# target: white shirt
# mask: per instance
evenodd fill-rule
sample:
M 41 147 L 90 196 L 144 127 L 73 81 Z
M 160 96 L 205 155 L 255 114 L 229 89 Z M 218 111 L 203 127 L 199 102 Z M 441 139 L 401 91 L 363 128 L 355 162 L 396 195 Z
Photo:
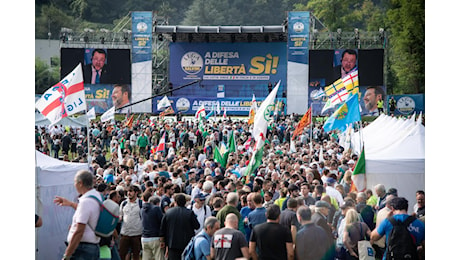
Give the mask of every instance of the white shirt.
M 134 202 L 130 202 L 128 198 L 125 207 L 121 206 L 125 203 L 122 202 L 122 205 L 120 205 L 120 218 L 123 222 L 120 234 L 127 236 L 135 236 L 142 235 L 143 228 L 140 213 L 139 201 L 138 197 Z
M 77 223 L 86 224 L 83 235 L 80 242 L 84 242 L 98 244 L 100 240 L 100 237 L 96 236 L 92 228 L 96 227 L 100 212 L 99 203 L 93 198 L 91 198 L 88 196 L 93 195 L 100 199 L 101 194 L 94 189 L 91 189 L 80 197 L 77 207 L 72 219 L 72 224 L 67 236 L 67 241 L 70 242 L 74 233 L 75 233 L 77 227 Z
M 326 189 L 326 194 L 336 199 L 338 203 L 339 208 L 344 202 L 343 198 L 340 192 L 334 188 L 330 186 L 327 186 Z
M 212 214 L 211 210 L 209 206 L 205 205 L 200 208 L 196 208 L 196 204 L 195 203 L 192 207 L 192 211 L 194 212 L 197 217 L 198 222 L 200 223 L 200 227 L 199 228 L 195 230 L 195 234 L 197 234 L 202 230 L 204 226 L 204 222 L 206 218 L 212 215 Z M 206 206 L 206 215 L 204 209 Z

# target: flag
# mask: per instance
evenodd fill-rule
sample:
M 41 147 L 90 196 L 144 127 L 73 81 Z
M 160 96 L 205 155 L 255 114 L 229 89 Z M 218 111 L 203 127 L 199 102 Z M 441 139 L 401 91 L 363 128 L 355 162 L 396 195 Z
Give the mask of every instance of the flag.
M 200 116 L 204 117 L 206 116 L 205 109 L 204 105 L 202 103 L 201 105 L 197 111 L 196 110 L 195 117 L 196 119 L 200 120 Z
M 280 80 L 271 92 L 261 104 L 256 113 L 254 121 L 254 126 L 252 131 L 252 135 L 255 139 L 256 143 L 258 138 L 260 138 L 260 133 L 262 133 L 264 138 L 265 138 L 268 125 L 275 107 L 274 105 L 274 101 L 280 84 Z
M 357 191 L 360 192 L 365 190 L 366 188 L 366 174 L 365 176 L 366 170 L 365 155 L 364 148 L 363 148 L 354 169 L 351 177 L 353 183 L 352 187 L 353 189 L 353 185 Z
M 95 108 L 96 107 L 93 107 L 86 113 L 88 121 L 90 121 L 96 119 Z
M 227 118 L 226 109 L 227 108 L 223 107 L 223 118 Z
M 303 129 L 309 125 L 310 125 L 312 121 L 311 112 L 311 107 L 310 107 L 299 122 L 296 128 L 293 133 L 292 138 L 294 140 L 296 136 L 297 136 L 302 133 Z
M 248 151 L 249 148 L 251 143 L 252 138 L 253 137 L 249 136 L 245 143 L 243 145 L 246 151 Z
M 328 109 L 333 107 L 338 104 L 342 103 L 344 101 L 348 98 L 349 94 L 343 83 L 342 79 L 340 78 L 333 83 L 325 88 L 325 94 L 328 98 L 328 99 L 321 112 L 321 114 Z
M 222 167 L 226 167 L 226 165 L 228 157 L 228 153 L 227 149 L 223 143 L 223 141 L 220 146 L 220 149 L 217 145 L 214 149 L 213 158 L 216 162 L 219 162 Z
M 250 161 L 245 173 L 248 181 L 250 174 L 262 163 L 263 150 L 267 128 L 268 124 L 272 117 L 272 113 L 274 109 L 274 101 L 281 81 L 278 81 L 275 87 L 266 98 L 262 103 L 257 112 L 255 116 L 254 122 L 254 126 L 252 132 L 252 136 L 254 136 L 256 144 Z
M 166 109 L 159 114 L 160 117 L 163 117 L 167 115 L 173 114 L 175 113 L 173 108 L 170 106 L 169 105 Z
M 157 106 L 157 110 L 161 110 L 163 109 L 171 106 L 170 102 L 167 96 L 166 95 L 158 102 Z
M 324 147 L 320 146 L 319 158 L 319 162 L 324 162 L 325 161 L 324 158 L 324 153 L 323 148 Z
M 246 177 L 246 183 L 248 183 L 249 178 L 253 171 L 258 167 L 259 167 L 262 162 L 263 154 L 263 150 L 265 142 L 265 138 L 261 132 L 260 135 L 256 142 L 251 159 L 249 163 L 245 173 L 244 173 Z
M 360 112 L 359 111 L 359 106 L 358 95 L 354 94 L 332 114 L 324 124 L 323 128 L 325 132 L 329 132 L 334 129 L 338 129 L 339 131 L 343 131 L 346 129 L 347 125 L 357 121 L 361 120 Z
M 353 70 L 344 77 L 342 79 L 343 84 L 347 90 L 350 94 L 357 94 L 359 91 L 358 85 L 359 87 L 358 70 L 356 69 L 354 70 Z
M 152 115 L 149 119 L 149 125 L 153 127 L 155 126 L 155 119 Z
M 219 116 L 221 112 L 220 101 L 217 103 L 217 104 L 216 112 Z
M 132 128 L 134 118 L 134 114 L 133 114 L 128 118 L 127 118 L 124 124 L 124 127 Z
M 212 104 L 211 110 L 205 117 L 205 119 L 209 119 L 214 113 L 215 108 L 214 110 L 214 104 Z
M 118 147 L 117 151 L 118 161 L 121 166 L 123 162 L 123 156 L 121 150 L 121 144 L 119 144 Z
M 62 118 L 67 117 L 81 111 L 87 111 L 83 80 L 83 76 L 81 64 L 79 64 L 74 70 L 58 83 L 47 90 L 35 104 L 36 109 L 46 117 L 50 121 L 52 125 L 60 121 Z
M 254 123 L 255 113 L 256 115 L 257 109 L 257 104 L 254 93 L 253 96 L 252 101 L 249 113 L 248 125 L 250 125 Z
M 115 107 L 114 106 L 108 110 L 104 113 L 102 114 L 101 118 L 101 122 L 105 122 L 110 120 L 114 120 L 115 111 Z
M 317 91 L 316 91 L 312 97 L 312 99 L 316 99 L 315 100 L 319 99 L 324 96 L 325 96 L 325 93 L 323 89 L 321 88 Z
M 234 131 L 231 131 L 228 143 L 228 151 L 231 152 L 236 152 L 237 148 L 236 150 L 236 145 L 234 137 Z
M 166 131 L 165 131 L 158 145 L 155 150 L 155 152 L 164 152 L 165 150 L 165 141 Z

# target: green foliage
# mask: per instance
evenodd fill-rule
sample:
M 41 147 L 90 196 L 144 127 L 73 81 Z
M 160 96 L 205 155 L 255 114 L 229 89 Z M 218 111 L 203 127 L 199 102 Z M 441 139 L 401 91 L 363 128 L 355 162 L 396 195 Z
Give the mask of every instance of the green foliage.
M 279 25 L 283 23 L 288 11 L 311 11 L 313 15 L 325 25 L 329 31 L 334 32 L 340 27 L 343 31 L 351 31 L 355 28 L 365 31 L 376 31 L 380 28 L 384 28 L 388 37 L 386 53 L 388 58 L 385 71 L 387 87 L 390 93 L 424 93 L 425 47 L 425 6 L 423 0 L 206 0 L 177 0 L 173 1 L 165 0 L 76 0 L 56 1 L 38 0 L 34 3 L 36 8 L 35 29 L 35 37 L 41 39 L 48 39 L 48 32 L 51 32 L 51 39 L 59 39 L 60 28 L 64 27 L 80 30 L 87 27 L 93 29 L 104 28 L 111 29 L 132 11 L 153 11 L 156 15 L 168 18 L 169 24 L 180 25 Z M 49 83 L 42 83 L 43 77 L 36 82 L 36 89 L 43 85 L 50 87 Z
M 393 0 L 391 8 L 387 13 L 387 22 L 391 35 L 389 48 L 390 69 L 397 79 L 395 88 L 398 93 L 424 93 L 425 69 L 425 8 L 423 0 Z
M 35 61 L 35 93 L 38 94 L 42 94 L 48 89 L 52 86 L 59 82 L 60 79 L 59 66 L 54 66 L 52 67 L 42 60 L 36 56 Z

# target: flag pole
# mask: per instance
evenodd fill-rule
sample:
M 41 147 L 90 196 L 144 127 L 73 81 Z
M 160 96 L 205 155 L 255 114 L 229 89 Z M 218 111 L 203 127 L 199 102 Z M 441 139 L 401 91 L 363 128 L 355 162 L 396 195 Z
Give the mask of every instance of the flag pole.
M 312 117 L 313 112 L 311 109 L 311 116 L 310 114 L 311 119 L 310 128 L 310 154 L 313 150 L 313 142 L 312 144 L 313 140 L 312 138 L 313 134 L 312 136 L 313 128 L 313 115 Z M 311 157 L 313 156 L 309 156 L 309 163 L 313 162 Z M 312 108 L 312 104 L 310 104 L 310 109 Z
M 90 141 L 90 121 L 87 117 L 87 123 L 86 121 L 87 129 L 87 145 L 88 149 L 87 158 L 88 167 L 90 167 L 92 161 L 90 149 L 91 142 Z M 88 112 L 87 108 L 86 107 L 86 116 Z

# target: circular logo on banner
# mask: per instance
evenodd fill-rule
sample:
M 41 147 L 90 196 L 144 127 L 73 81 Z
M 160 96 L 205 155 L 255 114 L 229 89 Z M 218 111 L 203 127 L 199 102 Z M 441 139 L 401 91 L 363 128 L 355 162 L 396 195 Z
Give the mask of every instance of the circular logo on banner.
M 144 22 L 139 22 L 136 27 L 139 32 L 145 32 L 147 31 L 147 27 L 148 27 L 146 23 Z
M 293 29 L 294 31 L 298 33 L 302 32 L 304 29 L 304 24 L 301 22 L 296 22 L 295 24 L 294 22 Z
M 268 121 L 271 119 L 271 116 L 273 112 L 275 109 L 275 105 L 268 105 L 264 112 L 264 118 L 267 122 Z
M 403 114 L 410 114 L 414 112 L 415 108 L 415 102 L 413 98 L 406 96 L 405 97 L 401 97 L 397 102 L 397 109 Z
M 196 74 L 200 72 L 202 70 L 204 63 L 203 59 L 199 53 L 195 52 L 189 52 L 185 54 L 184 54 L 181 60 L 181 66 L 184 72 L 188 74 Z
M 179 98 L 176 102 L 176 109 L 179 111 L 186 111 L 190 109 L 190 103 L 188 99 L 186 98 Z

